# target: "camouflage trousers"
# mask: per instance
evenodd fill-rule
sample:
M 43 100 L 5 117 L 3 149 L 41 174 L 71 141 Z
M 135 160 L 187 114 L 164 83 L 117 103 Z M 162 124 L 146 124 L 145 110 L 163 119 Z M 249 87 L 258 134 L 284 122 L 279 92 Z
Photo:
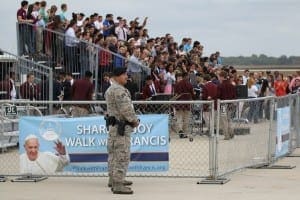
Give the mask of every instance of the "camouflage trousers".
M 127 126 L 126 125 L 125 131 L 125 135 L 121 136 L 117 134 L 117 126 L 112 127 L 111 125 L 109 128 L 109 134 L 107 147 L 108 153 L 108 168 L 109 178 L 111 178 L 114 183 L 122 183 L 125 179 L 128 168 L 128 167 L 130 160 L 130 135 L 132 131 L 132 129 Z

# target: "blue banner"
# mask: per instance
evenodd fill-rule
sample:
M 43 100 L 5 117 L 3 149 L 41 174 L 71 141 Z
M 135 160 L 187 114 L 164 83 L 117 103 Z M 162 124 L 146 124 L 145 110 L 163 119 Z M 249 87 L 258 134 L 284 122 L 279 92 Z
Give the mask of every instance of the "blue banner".
M 107 131 L 105 125 L 105 121 L 103 116 L 94 116 L 92 117 L 69 118 L 49 117 L 22 117 L 20 120 L 20 133 L 19 137 L 20 147 L 19 151 L 20 155 L 26 153 L 23 145 L 27 136 L 34 135 L 39 139 L 39 152 L 51 152 L 55 155 L 55 141 L 59 140 L 65 145 L 70 162 L 64 167 L 63 171 L 68 172 L 107 172 Z M 168 152 L 169 146 L 168 115 L 158 114 L 144 115 L 139 116 L 140 124 L 134 131 L 131 136 L 131 159 L 129 171 L 141 172 L 168 171 L 168 166 L 169 156 Z
M 282 108 L 278 108 L 277 111 L 277 129 L 276 146 L 276 150 L 275 154 L 276 158 L 283 156 L 288 153 L 289 148 L 290 126 L 290 107 L 284 107 Z

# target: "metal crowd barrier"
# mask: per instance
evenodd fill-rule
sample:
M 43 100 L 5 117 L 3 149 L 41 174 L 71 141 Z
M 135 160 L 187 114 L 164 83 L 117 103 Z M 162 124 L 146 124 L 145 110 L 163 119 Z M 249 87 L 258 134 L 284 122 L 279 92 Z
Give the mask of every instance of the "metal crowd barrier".
M 281 158 L 292 154 L 295 149 L 299 147 L 300 126 L 299 125 L 299 115 L 295 114 L 299 111 L 299 94 L 295 94 L 282 97 L 267 97 L 250 99 L 246 99 L 219 101 L 217 115 L 216 131 L 217 135 L 216 162 L 217 160 L 216 168 L 217 170 L 216 177 L 221 177 L 234 171 L 248 167 L 258 168 L 262 167 L 271 168 L 292 168 L 292 166 L 277 166 L 273 164 Z M 226 131 L 235 133 L 233 138 L 226 138 Z M 221 111 L 225 107 L 225 112 Z
M 153 114 L 164 114 L 168 115 L 169 121 L 169 135 L 170 139 L 169 150 L 169 170 L 166 172 L 149 172 L 145 173 L 141 172 L 129 172 L 129 176 L 158 176 L 181 177 L 202 177 L 211 176 L 212 161 L 210 159 L 213 150 L 212 145 L 213 133 L 212 102 L 194 101 L 196 102 L 158 101 L 137 101 L 133 103 L 138 114 L 142 115 Z M 4 153 L 0 155 L 1 164 L 0 169 L 0 174 L 5 175 L 22 175 L 19 171 L 19 154 L 17 149 L 9 149 Z M 182 104 L 187 105 L 190 105 L 191 114 L 188 119 L 189 132 L 187 134 L 188 138 L 180 139 L 178 133 L 177 126 L 178 124 L 176 111 L 175 107 Z M 91 102 L 76 102 L 76 105 L 83 105 L 87 104 L 91 106 L 91 110 L 89 116 L 103 116 L 106 108 L 105 102 L 101 101 L 95 101 Z M 47 174 L 47 176 L 106 176 L 108 173 L 79 173 L 62 172 L 55 174 Z M 43 115 L 45 119 L 52 116 L 72 118 L 72 112 L 58 112 L 59 110 L 54 110 L 53 113 L 48 113 Z M 48 104 L 56 104 L 61 105 L 61 109 L 69 110 L 75 105 L 74 101 L 64 101 L 60 102 L 54 101 L 49 101 Z M 10 101 L 1 101 L 0 103 L 2 111 L 13 102 Z M 18 104 L 17 110 L 21 109 L 21 106 L 28 106 L 29 101 L 19 101 Z M 202 115 L 202 108 L 205 104 L 205 108 L 206 122 L 204 126 L 201 120 L 203 120 Z M 29 105 L 37 109 L 40 102 L 32 101 Z M 21 116 L 19 111 L 15 118 L 15 119 L 19 119 Z M 20 148 L 23 148 L 23 144 L 20 144 Z M 4 130 L 1 135 L 5 134 Z
M 169 131 L 169 170 L 166 172 L 129 172 L 129 176 L 154 176 L 183 177 L 193 177 L 206 178 L 204 182 L 215 183 L 224 183 L 229 180 L 224 177 L 234 171 L 248 167 L 265 166 L 272 166 L 279 159 L 293 153 L 294 149 L 299 147 L 300 128 L 299 125 L 299 116 L 294 114 L 299 112 L 299 94 L 278 97 L 268 97 L 253 99 L 246 99 L 219 101 L 216 113 L 213 108 L 213 102 L 199 101 L 135 101 L 134 106 L 137 113 L 141 115 L 154 114 L 167 114 L 169 119 L 168 121 Z M 15 102 L 4 100 L 0 101 L 1 113 L 5 112 L 5 108 L 13 104 L 17 104 L 17 115 L 11 118 L 18 122 L 21 115 L 43 115 L 45 119 L 55 116 L 79 119 L 72 116 L 72 110 L 75 106 L 88 104 L 91 107 L 89 116 L 103 116 L 106 109 L 105 101 L 80 102 L 68 101 L 49 101 L 45 102 L 35 101 L 21 101 Z M 19 154 L 17 149 L 8 147 L 0 156 L 0 175 L 21 175 L 19 171 Z M 189 106 L 187 138 L 179 138 L 178 132 L 179 128 L 178 113 L 177 108 L 181 106 Z M 107 176 L 107 172 L 99 173 L 82 173 L 60 172 L 53 174 L 47 174 L 47 176 Z M 41 103 L 46 103 L 49 105 L 61 105 L 51 112 L 36 111 Z M 2 130 L 0 134 L 2 139 L 9 131 L 4 129 L 3 127 L 7 128 L 4 121 L 10 119 L 4 118 L 2 121 Z M 225 138 L 229 135 L 225 131 L 232 131 L 234 137 Z M 21 113 L 23 109 L 32 110 L 28 108 L 34 108 L 32 112 Z M 278 132 L 279 129 L 286 130 L 279 137 Z M 279 152 L 287 148 L 283 153 Z M 261 109 L 253 109 L 257 107 Z

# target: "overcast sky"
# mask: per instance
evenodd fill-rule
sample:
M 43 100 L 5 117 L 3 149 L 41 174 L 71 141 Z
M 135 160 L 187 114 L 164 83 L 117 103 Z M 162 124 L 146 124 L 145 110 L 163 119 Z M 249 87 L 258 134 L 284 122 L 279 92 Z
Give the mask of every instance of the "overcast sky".
M 48 8 L 55 3 L 59 8 L 61 3 L 67 3 L 69 8 L 68 12 L 70 17 L 72 11 L 85 13 L 89 15 L 96 12 L 104 16 L 108 13 L 112 13 L 115 17 L 121 16 L 129 20 L 139 16 L 141 22 L 146 15 L 149 18 L 147 26 L 149 30 L 150 37 L 162 36 L 166 33 L 170 33 L 174 36 L 176 41 L 180 42 L 183 37 L 190 37 L 194 40 L 200 41 L 205 47 L 205 56 L 213 52 L 220 51 L 223 56 L 250 56 L 253 54 L 264 54 L 277 57 L 282 55 L 293 56 L 300 56 L 300 0 L 158 0 L 63 0 L 48 0 Z M 0 48 L 11 52 L 16 53 L 16 12 L 19 7 L 21 1 L 9 0 L 1 0 L 0 17 Z

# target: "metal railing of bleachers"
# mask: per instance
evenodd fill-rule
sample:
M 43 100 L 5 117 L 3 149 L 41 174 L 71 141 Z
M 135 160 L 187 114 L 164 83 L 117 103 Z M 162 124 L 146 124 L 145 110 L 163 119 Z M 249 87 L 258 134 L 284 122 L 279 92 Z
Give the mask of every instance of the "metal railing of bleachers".
M 0 99 L 9 99 L 14 100 L 18 99 L 41 100 L 46 100 L 53 99 L 53 70 L 49 67 L 24 57 L 17 56 L 13 54 L 1 49 L 2 52 L 4 52 L 4 56 L 0 58 L 0 63 L 1 67 L 0 69 L 1 75 L 1 79 L 0 90 L 2 94 Z M 27 77 L 30 73 L 34 78 L 28 87 L 21 87 L 27 81 Z
M 24 55 L 28 56 L 36 61 L 42 60 L 48 63 L 46 64 L 57 72 L 62 71 L 68 72 L 73 74 L 74 78 L 78 78 L 82 76 L 85 71 L 89 70 L 94 73 L 94 78 L 95 90 L 100 96 L 103 92 L 101 85 L 105 72 L 112 72 L 114 67 L 127 67 L 132 64 L 137 66 L 142 71 L 131 76 L 136 83 L 139 90 L 141 89 L 144 83 L 145 76 L 150 74 L 150 68 L 142 63 L 137 63 L 124 56 L 117 52 L 113 52 L 108 49 L 84 40 L 67 36 L 62 29 L 59 31 L 46 28 L 38 27 L 32 24 L 26 23 L 16 23 L 17 35 L 18 55 Z
M 53 110 L 51 105 L 40 102 L 37 108 L 29 105 L 30 101 L 45 100 L 52 98 L 53 92 L 53 73 L 51 68 L 22 57 L 17 56 L 1 49 L 4 54 L 0 56 L 0 100 L 10 100 L 4 107 L 10 107 L 16 106 L 19 111 L 19 115 L 30 115 L 34 114 L 38 115 L 42 115 L 41 111 L 44 112 Z M 2 150 L 8 147 L 17 145 L 18 141 L 18 131 L 17 118 L 10 116 L 5 117 L 4 109 L 2 107 L 0 119 L 1 123 L 0 146 Z M 34 78 L 31 84 L 26 85 L 27 77 L 30 73 Z M 27 105 L 20 105 L 19 100 L 27 101 Z

